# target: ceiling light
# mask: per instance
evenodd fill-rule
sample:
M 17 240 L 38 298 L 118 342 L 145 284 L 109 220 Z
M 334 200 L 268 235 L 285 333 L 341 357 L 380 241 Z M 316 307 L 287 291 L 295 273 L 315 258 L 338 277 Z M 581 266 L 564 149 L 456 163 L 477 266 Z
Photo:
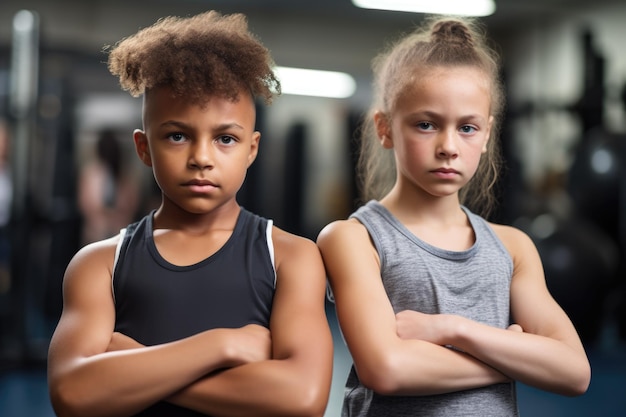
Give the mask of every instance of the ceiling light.
M 287 94 L 311 96 L 335 98 L 346 98 L 353 95 L 356 89 L 356 83 L 353 77 L 348 74 L 340 72 L 306 69 L 283 67 L 276 67 L 274 71 L 281 84 L 281 89 L 283 94 Z
M 417 13 L 474 16 L 487 16 L 493 14 L 496 8 L 494 0 L 352 0 L 353 4 L 358 7 L 372 9 L 411 12 Z

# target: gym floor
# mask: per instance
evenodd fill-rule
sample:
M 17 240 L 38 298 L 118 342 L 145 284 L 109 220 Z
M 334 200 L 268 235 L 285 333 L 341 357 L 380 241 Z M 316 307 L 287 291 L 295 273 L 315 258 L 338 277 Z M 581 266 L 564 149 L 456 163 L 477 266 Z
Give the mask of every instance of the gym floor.
M 585 395 L 573 398 L 564 397 L 544 392 L 522 385 L 518 385 L 519 408 L 522 416 L 543 417 L 585 417 L 589 416 L 616 417 L 626 415 L 626 350 L 626 345 L 615 340 L 609 333 L 597 347 L 587 348 L 593 371 L 591 386 Z M 0 374 L 0 417 L 55 417 L 49 401 L 47 389 L 45 364 L 3 368 Z M 328 314 L 335 341 L 335 369 L 331 394 L 326 417 L 338 417 L 340 413 L 343 384 L 352 361 L 338 332 L 333 310 L 329 308 Z

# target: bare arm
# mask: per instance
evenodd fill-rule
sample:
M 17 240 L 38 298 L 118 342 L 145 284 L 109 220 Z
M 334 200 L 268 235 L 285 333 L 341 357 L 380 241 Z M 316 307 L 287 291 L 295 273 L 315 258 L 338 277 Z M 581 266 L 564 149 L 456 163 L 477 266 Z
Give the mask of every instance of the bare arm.
M 398 335 L 395 314 L 382 284 L 378 257 L 365 228 L 355 220 L 334 222 L 320 233 L 318 240 L 335 298 L 339 322 L 356 367 L 360 380 L 367 386 L 380 394 L 391 395 L 428 395 L 463 390 L 509 381 L 508 377 L 469 355 L 427 341 L 402 338 Z
M 170 398 L 171 402 L 214 416 L 323 416 L 326 407 L 330 390 L 333 351 L 332 340 L 325 313 L 325 275 L 319 251 L 313 242 L 286 233 L 275 228 L 273 235 L 277 267 L 277 284 L 270 325 L 272 344 L 272 359 L 248 364 L 227 370 L 203 379 Z
M 571 396 L 583 394 L 587 390 L 590 380 L 590 367 L 582 344 L 570 320 L 548 292 L 538 252 L 529 237 L 517 229 L 503 226 L 493 226 L 513 256 L 514 272 L 511 289 L 511 306 L 513 319 L 522 328 L 523 332 L 498 329 L 457 316 L 447 315 L 429 315 L 408 311 L 399 313 L 398 318 L 402 331 L 407 337 L 418 338 L 442 345 L 451 344 L 499 370 L 511 378 L 532 386 L 556 393 Z
M 62 315 L 52 338 L 48 358 L 48 376 L 51 401 L 58 416 L 122 416 L 131 415 L 156 402 L 165 398 L 203 376 L 215 370 L 265 358 L 269 355 L 269 336 L 267 330 L 255 325 L 241 329 L 218 329 L 175 342 L 153 347 L 113 352 L 107 352 L 113 333 L 115 314 L 111 290 L 111 271 L 116 241 L 112 239 L 85 247 L 70 261 L 64 280 L 64 306 Z

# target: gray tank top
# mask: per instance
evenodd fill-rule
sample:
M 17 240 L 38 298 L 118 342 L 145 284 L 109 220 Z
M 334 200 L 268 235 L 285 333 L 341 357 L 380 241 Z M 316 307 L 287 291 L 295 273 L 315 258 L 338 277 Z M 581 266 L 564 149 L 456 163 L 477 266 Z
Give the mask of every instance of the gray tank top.
M 509 253 L 486 221 L 463 207 L 475 232 L 475 244 L 465 251 L 450 251 L 435 247 L 419 239 L 396 219 L 386 208 L 376 201 L 371 201 L 351 215 L 367 228 L 380 259 L 383 284 L 395 312 L 409 309 L 431 314 L 443 313 L 460 315 L 494 327 L 505 328 L 510 324 L 509 294 L 513 268 L 513 263 Z M 353 365 L 347 381 L 342 416 L 402 417 L 407 416 L 518 416 L 515 383 L 495 384 L 487 387 L 431 396 L 385 396 L 379 395 L 361 385 Z

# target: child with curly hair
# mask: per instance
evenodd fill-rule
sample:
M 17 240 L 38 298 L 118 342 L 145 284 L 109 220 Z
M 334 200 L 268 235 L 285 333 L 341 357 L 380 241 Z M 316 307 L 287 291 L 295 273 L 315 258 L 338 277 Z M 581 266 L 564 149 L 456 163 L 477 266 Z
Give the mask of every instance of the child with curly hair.
M 277 228 L 272 221 L 251 213 L 237 203 L 236 195 L 259 150 L 260 133 L 255 130 L 255 98 L 263 98 L 268 104 L 280 88 L 269 52 L 248 30 L 246 18 L 242 14 L 223 15 L 213 11 L 187 18 L 167 17 L 121 41 L 109 51 L 109 69 L 133 96 L 143 95 L 143 129 L 133 132 L 136 154 L 151 169 L 163 196 L 160 207 L 112 238 L 87 245 L 76 254 L 67 267 L 63 287 L 64 309 L 50 344 L 48 377 L 52 404 L 58 416 L 270 416 L 323 415 L 328 401 L 332 369 L 332 339 L 325 314 L 325 271 L 316 243 Z
M 487 216 L 494 200 L 492 188 L 498 177 L 499 160 L 497 130 L 504 102 L 497 55 L 487 44 L 481 29 L 472 21 L 440 16 L 401 40 L 375 60 L 375 98 L 362 141 L 361 172 L 366 202 L 347 220 L 335 221 L 322 230 L 318 239 L 336 305 L 338 320 L 354 363 L 346 384 L 342 416 L 518 416 L 515 381 L 564 395 L 580 395 L 586 391 L 590 381 L 590 367 L 582 343 L 571 321 L 548 292 L 538 252 L 528 236 L 515 228 L 491 223 L 472 211 Z

